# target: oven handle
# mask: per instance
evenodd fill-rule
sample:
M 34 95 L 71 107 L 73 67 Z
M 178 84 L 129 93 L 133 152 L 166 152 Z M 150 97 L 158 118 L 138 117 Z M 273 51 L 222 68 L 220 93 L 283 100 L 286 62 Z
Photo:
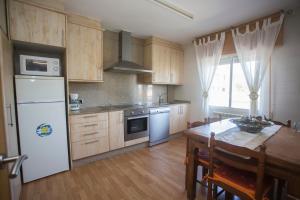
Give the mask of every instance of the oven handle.
M 137 119 L 144 118 L 149 118 L 149 115 L 142 115 L 142 116 L 128 117 L 127 120 Z

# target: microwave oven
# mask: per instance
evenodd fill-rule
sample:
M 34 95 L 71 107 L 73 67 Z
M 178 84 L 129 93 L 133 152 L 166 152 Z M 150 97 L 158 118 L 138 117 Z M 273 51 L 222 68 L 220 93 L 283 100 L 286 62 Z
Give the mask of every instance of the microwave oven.
M 27 75 L 31 75 L 50 76 L 61 76 L 60 60 L 57 58 L 42 57 L 26 55 L 20 55 L 20 74 Z

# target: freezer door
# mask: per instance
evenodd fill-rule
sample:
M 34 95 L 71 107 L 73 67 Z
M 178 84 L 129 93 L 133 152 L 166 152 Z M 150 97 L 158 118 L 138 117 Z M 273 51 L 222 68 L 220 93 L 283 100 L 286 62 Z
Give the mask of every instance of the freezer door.
M 16 87 L 17 103 L 23 103 L 44 102 L 65 101 L 64 78 L 62 77 L 47 77 L 27 76 L 17 76 L 15 77 Z
M 26 154 L 29 158 L 24 162 L 22 167 L 23 177 L 23 181 L 24 183 L 54 174 L 69 169 L 67 135 L 66 125 L 65 102 L 60 102 L 58 103 L 46 103 L 24 104 L 18 104 L 19 135 L 20 139 L 21 154 Z

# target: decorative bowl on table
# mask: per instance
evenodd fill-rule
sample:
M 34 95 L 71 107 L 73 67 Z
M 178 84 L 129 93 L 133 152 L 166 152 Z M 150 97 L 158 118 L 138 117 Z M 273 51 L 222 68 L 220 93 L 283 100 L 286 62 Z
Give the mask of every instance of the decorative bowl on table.
M 241 118 L 230 119 L 231 122 L 237 125 L 237 127 L 239 127 L 241 131 L 245 131 L 251 133 L 259 133 L 263 128 L 271 126 L 272 124 L 271 122 L 265 121 L 260 119 L 260 120 L 256 118 L 245 117 L 241 117 Z

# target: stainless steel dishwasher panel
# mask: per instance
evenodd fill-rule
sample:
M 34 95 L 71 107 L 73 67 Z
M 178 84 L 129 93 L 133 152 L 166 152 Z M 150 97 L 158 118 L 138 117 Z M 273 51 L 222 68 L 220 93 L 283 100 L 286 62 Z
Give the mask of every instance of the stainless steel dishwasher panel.
M 151 109 L 150 111 L 149 134 L 150 140 L 149 145 L 151 146 L 168 141 L 169 137 L 169 127 L 170 129 L 169 120 L 169 115 L 170 109 L 167 107 L 163 107 L 165 108 L 159 108 Z

